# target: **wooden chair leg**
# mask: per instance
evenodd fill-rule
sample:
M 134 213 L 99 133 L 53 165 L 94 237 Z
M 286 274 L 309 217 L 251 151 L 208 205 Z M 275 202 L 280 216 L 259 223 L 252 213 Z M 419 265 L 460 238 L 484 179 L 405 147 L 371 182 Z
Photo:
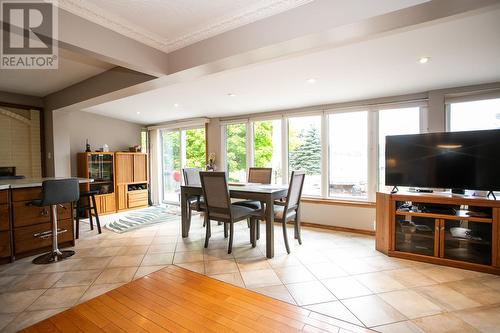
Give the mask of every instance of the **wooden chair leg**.
M 208 248 L 209 239 L 211 236 L 211 225 L 209 220 L 208 219 L 208 214 L 205 214 L 204 223 L 206 227 L 206 234 L 204 247 L 207 248 Z
M 89 216 L 90 230 L 94 230 L 93 221 L 93 217 L 92 208 L 89 208 L 88 211 Z
M 298 211 L 296 215 L 295 221 L 296 237 L 300 245 L 302 244 L 301 235 L 300 219 L 301 219 L 300 215 L 300 211 Z
M 287 220 L 283 220 L 282 223 L 283 230 L 283 234 L 286 250 L 288 254 L 290 254 L 290 250 L 287 236 L 286 221 Z
M 203 215 L 203 227 L 205 227 L 206 223 L 206 218 L 205 220 L 206 212 L 202 212 L 201 214 Z
M 256 239 L 259 240 L 260 238 L 260 220 L 256 220 Z
M 79 213 L 80 215 L 80 208 L 79 199 L 76 203 L 76 211 L 75 234 L 75 238 L 78 239 L 79 239 L 79 234 L 80 218 Z
M 255 219 L 253 218 L 251 219 L 250 220 L 250 241 L 252 245 L 253 248 L 257 247 L 256 246 L 256 223 L 258 223 L 259 222 Z
M 96 196 L 92 196 L 92 205 L 94 212 L 96 220 L 97 230 L 98 228 L 98 233 L 101 234 L 102 232 L 99 217 L 96 204 L 95 197 Z
M 224 238 L 227 238 L 228 236 L 228 232 L 227 223 L 224 223 Z
M 228 254 L 230 254 L 232 253 L 232 249 L 234 234 L 234 223 L 229 223 L 230 225 L 229 237 Z
M 251 219 L 249 218 L 247 218 L 247 227 L 250 228 L 251 226 Z
M 187 223 L 191 224 L 192 212 L 191 206 L 188 201 L 188 220 L 189 222 Z

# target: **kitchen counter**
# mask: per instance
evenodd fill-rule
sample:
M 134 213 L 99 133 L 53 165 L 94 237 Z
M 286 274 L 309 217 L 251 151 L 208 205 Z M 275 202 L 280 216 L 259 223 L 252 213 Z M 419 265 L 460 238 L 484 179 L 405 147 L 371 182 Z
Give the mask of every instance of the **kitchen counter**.
M 30 204 L 33 200 L 39 200 L 42 196 L 42 183 L 46 180 L 65 179 L 61 177 L 46 178 L 0 179 L 0 264 L 9 262 L 25 257 L 46 252 L 52 248 L 52 238 L 43 236 L 52 231 L 50 207 L 46 206 L 41 207 Z M 68 202 L 57 206 L 58 226 L 61 232 L 58 239 L 60 248 L 75 246 L 74 229 L 74 218 L 73 203 Z M 77 178 L 80 183 L 91 183 L 93 179 Z
M 22 188 L 35 187 L 42 186 L 42 182 L 46 180 L 66 179 L 62 177 L 48 177 L 46 178 L 36 178 L 14 179 L 0 180 L 0 190 L 11 189 Z M 80 183 L 84 183 L 93 182 L 93 179 L 81 178 L 77 178 Z

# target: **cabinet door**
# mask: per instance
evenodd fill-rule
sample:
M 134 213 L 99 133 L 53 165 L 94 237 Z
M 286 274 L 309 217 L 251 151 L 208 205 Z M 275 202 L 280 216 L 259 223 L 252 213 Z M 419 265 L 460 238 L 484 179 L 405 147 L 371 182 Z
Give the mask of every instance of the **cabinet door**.
M 134 181 L 134 155 L 130 154 L 116 154 L 115 158 L 116 168 L 117 183 L 119 184 L 126 183 L 130 183 Z
M 115 195 L 105 195 L 104 197 L 103 195 L 104 207 L 104 212 L 107 213 L 111 213 L 116 211 L 116 202 Z
M 430 256 L 439 256 L 439 220 L 433 218 L 412 216 L 398 215 L 396 216 L 395 235 L 395 250 L 403 252 L 412 253 Z
M 126 209 L 127 207 L 127 185 L 117 185 L 117 189 L 116 193 L 117 197 L 117 209 L 119 210 Z
M 134 154 L 134 182 L 146 182 L 147 180 L 147 155 L 145 154 Z
M 485 265 L 492 265 L 493 242 L 493 224 L 486 222 L 480 222 L 465 220 L 453 220 L 441 219 L 440 238 L 440 257 L 447 259 L 462 261 Z

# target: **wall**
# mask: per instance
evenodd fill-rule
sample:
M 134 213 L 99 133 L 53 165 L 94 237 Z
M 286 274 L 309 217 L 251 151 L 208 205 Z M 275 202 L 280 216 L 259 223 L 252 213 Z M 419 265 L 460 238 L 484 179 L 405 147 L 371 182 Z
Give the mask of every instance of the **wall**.
M 53 115 L 55 176 L 77 176 L 77 153 L 85 151 L 85 144 L 87 137 L 93 151 L 101 147 L 106 143 L 109 147 L 110 151 L 117 151 L 128 150 L 128 147 L 136 144 L 140 144 L 140 139 L 141 125 L 81 111 L 65 112 L 55 111 Z
M 40 111 L 36 110 L 29 110 L 4 107 L 0 107 L 0 166 L 15 166 L 17 175 L 22 175 L 28 178 L 34 178 L 41 177 L 42 172 L 40 148 Z

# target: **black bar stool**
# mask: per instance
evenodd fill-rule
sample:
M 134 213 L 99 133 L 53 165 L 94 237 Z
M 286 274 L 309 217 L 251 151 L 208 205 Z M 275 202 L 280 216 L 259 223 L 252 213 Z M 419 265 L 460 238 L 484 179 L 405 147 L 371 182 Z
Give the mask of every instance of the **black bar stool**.
M 59 230 L 57 220 L 57 207 L 65 203 L 72 203 L 78 200 L 79 196 L 79 183 L 77 179 L 71 178 L 69 179 L 46 180 L 42 182 L 42 199 L 31 201 L 29 204 L 41 207 L 46 206 L 50 206 L 51 210 L 52 232 L 52 251 L 37 257 L 31 261 L 35 264 L 47 264 L 57 262 L 67 258 L 75 254 L 75 252 L 70 250 L 60 251 L 58 247 L 58 233 L 66 232 L 68 230 Z
M 75 238 L 77 239 L 79 238 L 80 212 L 82 210 L 87 211 L 89 217 L 90 229 L 92 230 L 94 229 L 93 222 L 93 215 L 95 216 L 98 233 L 102 234 L 100 222 L 97 210 L 95 196 L 100 192 L 96 191 L 87 191 L 85 192 L 80 192 L 80 197 L 76 204 L 76 233 Z M 83 202 L 86 201 L 86 204 Z

